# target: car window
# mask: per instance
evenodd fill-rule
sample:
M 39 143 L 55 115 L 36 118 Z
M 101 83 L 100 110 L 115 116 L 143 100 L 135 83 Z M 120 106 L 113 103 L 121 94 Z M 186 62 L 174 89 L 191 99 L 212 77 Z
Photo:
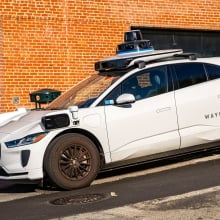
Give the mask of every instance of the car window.
M 132 76 L 131 76 L 125 80 L 119 85 L 110 93 L 104 99 L 100 104 L 101 105 L 113 104 L 119 95 L 126 93 L 132 94 L 134 95 L 136 100 L 140 100 L 146 98 L 147 98 L 164 93 L 168 91 L 168 87 L 167 66 L 161 66 L 159 67 L 153 68 L 145 70 L 143 70 Z
M 205 66 L 209 79 L 211 80 L 215 79 L 220 78 L 220 66 L 215 65 L 211 64 L 205 64 Z
M 179 86 L 179 88 L 183 88 L 189 86 L 195 85 L 196 84 L 201 83 L 207 80 L 207 78 L 204 67 L 202 63 L 183 63 L 179 64 L 175 64 L 174 67 L 177 79 L 177 82 Z

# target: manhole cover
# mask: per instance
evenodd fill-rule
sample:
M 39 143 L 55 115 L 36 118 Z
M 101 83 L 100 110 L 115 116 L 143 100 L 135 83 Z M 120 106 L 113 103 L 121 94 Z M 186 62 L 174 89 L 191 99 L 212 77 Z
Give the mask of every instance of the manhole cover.
M 76 195 L 60 198 L 50 201 L 51 204 L 56 205 L 62 205 L 79 204 L 83 204 L 95 202 L 101 200 L 102 200 L 108 197 L 107 195 L 103 194 L 86 194 L 84 195 Z

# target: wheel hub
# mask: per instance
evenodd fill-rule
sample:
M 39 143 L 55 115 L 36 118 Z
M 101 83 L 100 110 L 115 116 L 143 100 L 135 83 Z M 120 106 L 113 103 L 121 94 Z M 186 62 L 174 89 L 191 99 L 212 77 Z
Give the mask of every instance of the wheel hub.
M 70 165 L 75 168 L 78 168 L 80 165 L 79 161 L 76 159 L 71 159 L 70 161 Z

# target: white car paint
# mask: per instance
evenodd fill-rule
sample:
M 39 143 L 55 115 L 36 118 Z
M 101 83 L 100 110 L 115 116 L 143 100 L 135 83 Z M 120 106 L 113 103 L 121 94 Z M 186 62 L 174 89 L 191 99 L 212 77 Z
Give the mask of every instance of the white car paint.
M 18 108 L 16 111 L 12 112 L 1 113 L 0 116 L 0 126 L 2 126 L 11 121 L 15 121 L 22 117 L 22 116 L 26 115 L 26 114 L 28 110 L 25 108 Z
M 179 129 L 181 138 L 181 148 L 188 147 L 194 145 L 207 143 L 220 140 L 220 119 L 219 115 L 220 107 L 220 97 L 219 99 L 220 91 L 220 79 L 210 81 L 209 83 L 206 82 L 178 90 L 175 93 L 177 108 L 177 112 L 179 125 Z M 209 114 L 209 119 L 205 118 L 208 117 Z
M 106 106 L 105 113 L 106 111 L 106 120 L 109 142 L 110 147 L 112 154 L 112 160 L 114 161 L 126 159 L 130 159 L 141 156 L 177 149 L 180 147 L 180 140 L 176 115 L 176 109 L 174 96 L 174 92 L 169 92 L 162 95 L 141 100 L 133 104 L 128 108 L 117 106 Z M 160 140 L 162 134 L 163 141 Z M 167 123 L 167 119 L 169 119 L 169 123 Z

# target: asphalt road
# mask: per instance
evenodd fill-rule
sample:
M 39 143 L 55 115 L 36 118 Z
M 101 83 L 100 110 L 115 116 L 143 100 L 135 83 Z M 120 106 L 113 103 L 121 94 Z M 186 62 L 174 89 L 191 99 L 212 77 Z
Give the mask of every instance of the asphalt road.
M 215 196 L 219 193 L 220 179 L 220 159 L 219 154 L 213 156 L 209 155 L 204 158 L 199 158 L 182 161 L 182 159 L 173 161 L 166 161 L 162 163 L 154 163 L 127 169 L 120 170 L 116 172 L 108 172 L 101 175 L 94 185 L 86 188 L 72 191 L 57 191 L 57 189 L 34 189 L 29 186 L 16 186 L 4 183 L 0 183 L 0 220 L 11 219 L 33 220 L 54 219 L 60 219 L 66 217 L 66 219 L 117 219 L 114 215 L 117 211 L 119 207 L 135 206 L 136 204 L 143 205 L 150 207 L 156 201 L 160 201 L 164 198 L 171 198 L 175 201 L 177 195 L 188 195 L 188 193 L 195 192 L 205 191 L 209 189 L 202 198 L 199 193 L 190 200 L 180 200 L 183 202 L 170 205 L 176 209 L 179 207 L 188 207 L 191 203 L 191 209 L 197 209 L 203 206 L 203 202 L 214 198 L 212 201 L 219 208 L 219 197 Z M 138 217 L 137 213 L 131 211 L 130 219 L 149 219 L 151 218 Z M 125 212 L 130 213 L 127 209 L 121 209 L 119 217 L 127 216 L 123 219 L 128 219 L 128 217 Z M 160 205 L 159 211 L 170 209 L 166 203 L 165 207 Z M 104 218 L 103 212 L 107 210 L 114 210 Z M 91 213 L 101 213 L 99 218 L 95 215 L 92 217 Z M 83 217 L 76 218 L 78 215 Z M 216 216 L 215 220 L 220 219 Z M 196 219 L 202 220 L 202 217 Z M 219 213 L 219 209 L 215 212 Z M 137 216 L 132 216 L 132 213 Z

